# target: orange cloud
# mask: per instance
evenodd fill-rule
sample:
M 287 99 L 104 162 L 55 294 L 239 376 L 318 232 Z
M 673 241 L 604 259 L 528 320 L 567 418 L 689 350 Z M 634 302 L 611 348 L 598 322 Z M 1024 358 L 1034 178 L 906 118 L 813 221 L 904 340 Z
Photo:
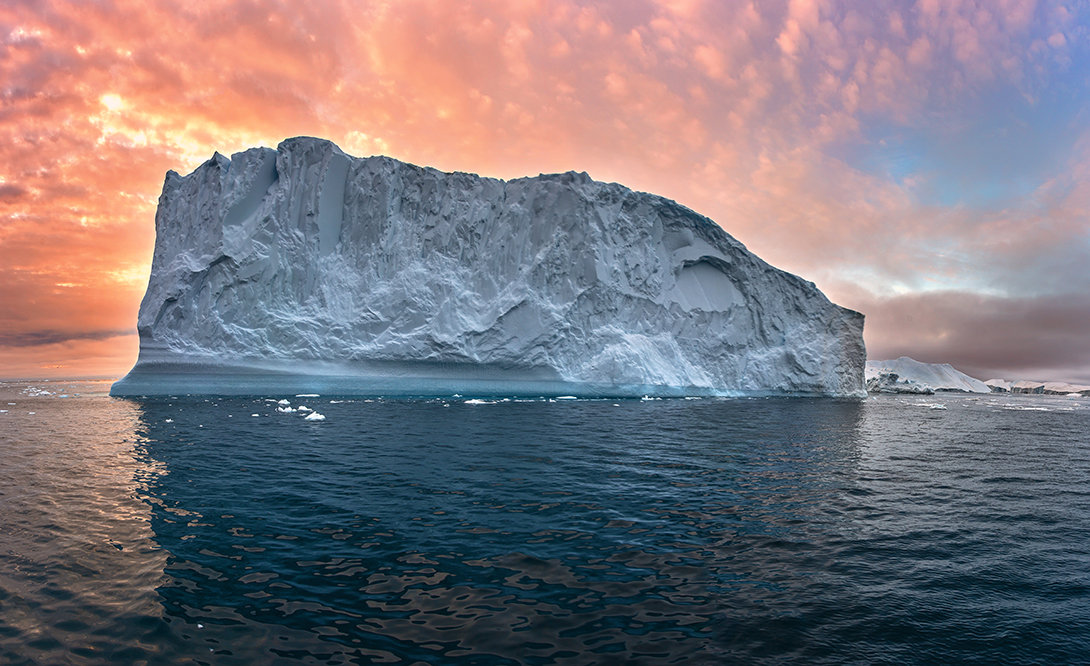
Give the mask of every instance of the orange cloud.
M 925 126 L 938 116 L 973 117 L 966 105 L 990 86 L 1008 86 L 1032 100 L 1064 71 L 1063 59 L 1076 48 L 1077 12 L 1024 0 L 923 0 L 881 7 L 843 1 L 602 3 L 409 0 L 395 3 L 334 0 L 279 5 L 215 1 L 185 7 L 166 2 L 26 2 L 0 5 L 0 277 L 0 369 L 62 353 L 58 336 L 69 335 L 70 372 L 84 374 L 76 354 L 133 325 L 149 264 L 155 205 L 165 170 L 189 171 L 217 150 L 227 153 L 301 134 L 326 136 L 354 154 L 385 153 L 411 162 L 502 177 L 575 169 L 673 198 L 715 219 L 768 261 L 817 280 L 836 298 L 855 280 L 868 279 L 875 294 L 988 282 L 987 262 L 1002 260 L 1038 272 L 1044 256 L 1078 237 L 1086 200 L 1059 167 L 1033 193 L 1047 208 L 1030 203 L 980 215 L 960 205 L 921 201 L 915 175 L 901 179 L 869 171 L 842 157 L 838 145 L 867 143 L 869 122 Z M 95 349 L 96 371 L 115 358 L 114 375 L 125 371 L 132 359 Z M 1076 150 L 1064 168 L 1087 163 Z M 1027 235 L 1025 224 L 1046 231 Z

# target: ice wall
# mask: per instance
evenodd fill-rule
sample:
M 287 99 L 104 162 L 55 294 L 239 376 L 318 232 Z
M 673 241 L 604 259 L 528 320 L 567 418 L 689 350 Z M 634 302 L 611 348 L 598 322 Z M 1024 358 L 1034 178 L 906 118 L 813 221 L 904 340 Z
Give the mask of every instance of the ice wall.
M 255 148 L 227 158 L 218 154 L 185 177 L 169 171 L 159 203 L 151 280 L 139 312 L 140 357 L 132 371 L 112 388 L 115 395 L 182 393 L 263 393 L 271 390 L 400 395 L 568 393 L 591 396 L 662 395 L 863 394 L 863 315 L 832 304 L 813 284 L 767 265 L 709 220 L 669 200 L 571 172 L 505 181 L 414 166 L 385 157 L 351 158 L 327 140 L 294 137 L 274 149 Z

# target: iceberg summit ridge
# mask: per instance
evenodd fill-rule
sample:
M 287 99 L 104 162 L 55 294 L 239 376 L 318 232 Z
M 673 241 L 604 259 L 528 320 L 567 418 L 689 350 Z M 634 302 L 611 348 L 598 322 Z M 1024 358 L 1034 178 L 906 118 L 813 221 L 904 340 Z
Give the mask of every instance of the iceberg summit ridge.
M 831 303 L 812 283 L 766 264 L 712 221 L 672 201 L 572 172 L 504 180 L 418 167 L 386 157 L 353 158 L 323 139 L 300 137 L 284 140 L 276 150 L 255 147 L 228 158 L 218 153 L 185 177 L 168 171 L 158 205 L 151 277 L 137 317 L 141 351 L 134 368 L 111 388 L 113 395 L 309 393 L 366 395 L 574 395 L 599 397 L 709 395 L 864 395 L 863 315 Z

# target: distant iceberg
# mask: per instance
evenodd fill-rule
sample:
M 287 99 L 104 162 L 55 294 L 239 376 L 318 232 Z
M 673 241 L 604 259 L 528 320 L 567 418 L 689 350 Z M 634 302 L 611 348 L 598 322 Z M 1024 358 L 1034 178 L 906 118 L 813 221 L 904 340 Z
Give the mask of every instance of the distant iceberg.
M 883 393 L 933 393 L 937 391 L 949 391 L 973 393 L 988 393 L 992 391 L 987 384 L 955 369 L 949 364 L 932 364 L 920 362 L 905 356 L 892 360 L 867 361 L 865 369 L 868 391 Z
M 1090 397 L 1090 386 L 1065 382 L 1021 380 L 1008 380 L 995 378 L 985 382 L 994 392 L 1069 396 Z
M 168 171 L 158 209 L 151 279 L 139 313 L 140 354 L 134 369 L 111 388 L 114 395 L 193 393 L 243 394 L 468 395 L 674 396 L 689 395 L 864 395 L 863 315 L 833 304 L 811 283 L 766 264 L 710 220 L 670 200 L 569 172 L 507 181 L 417 167 L 385 157 L 351 158 L 329 141 L 295 137 L 275 149 L 254 148 L 228 158 L 218 154 L 185 177 Z

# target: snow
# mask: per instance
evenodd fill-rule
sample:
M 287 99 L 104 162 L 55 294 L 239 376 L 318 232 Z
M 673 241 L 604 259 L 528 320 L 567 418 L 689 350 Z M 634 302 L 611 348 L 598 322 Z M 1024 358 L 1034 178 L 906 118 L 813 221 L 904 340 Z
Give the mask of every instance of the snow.
M 878 379 L 885 375 L 896 374 L 898 383 L 904 383 L 908 392 L 920 392 L 911 388 L 911 383 L 938 391 L 956 391 L 974 393 L 990 393 L 991 389 L 983 382 L 959 371 L 948 364 L 932 364 L 920 362 L 905 356 L 893 360 L 866 361 L 866 377 L 870 386 L 872 379 Z
M 710 220 L 669 200 L 571 172 L 505 181 L 417 167 L 384 157 L 352 158 L 328 141 L 295 137 L 275 149 L 254 148 L 228 158 L 218 154 L 186 176 L 168 172 L 157 212 L 152 276 L 139 313 L 140 355 L 134 369 L 111 389 L 114 395 L 281 392 L 299 395 L 507 395 L 640 396 L 801 394 L 806 395 L 863 395 L 863 315 L 832 304 L 812 283 L 768 265 Z

